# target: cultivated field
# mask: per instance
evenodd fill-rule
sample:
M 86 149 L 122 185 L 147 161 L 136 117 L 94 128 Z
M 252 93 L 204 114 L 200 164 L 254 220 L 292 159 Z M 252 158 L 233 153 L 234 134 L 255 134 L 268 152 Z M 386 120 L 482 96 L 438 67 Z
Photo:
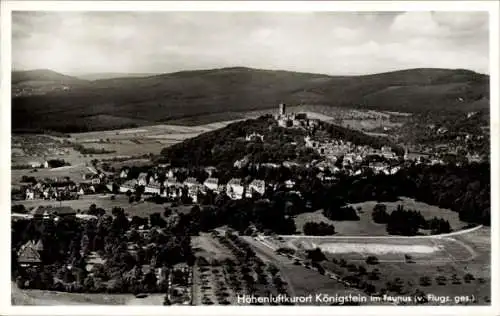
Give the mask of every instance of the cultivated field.
M 74 166 L 88 163 L 94 159 L 132 158 L 151 153 L 157 155 L 164 148 L 189 138 L 195 137 L 202 133 L 221 128 L 235 121 L 220 122 L 197 126 L 163 125 L 146 126 L 138 128 L 105 131 L 70 134 L 69 137 L 61 137 L 42 135 L 21 134 L 12 136 L 12 154 L 11 161 L 13 166 L 40 163 L 50 159 L 62 159 Z M 95 154 L 82 154 L 73 148 L 74 143 L 80 145 L 87 149 L 105 150 L 109 153 Z M 25 173 L 31 170 L 18 170 L 17 173 Z
M 388 235 L 384 224 L 380 224 L 374 223 L 371 216 L 373 208 L 378 203 L 375 201 L 365 201 L 367 202 L 349 204 L 356 209 L 361 208 L 358 212 L 360 219 L 359 221 L 333 221 L 327 218 L 322 214 L 322 210 L 309 213 L 303 213 L 296 216 L 295 223 L 299 232 L 302 232 L 303 226 L 306 222 L 323 222 L 334 225 L 337 236 L 384 236 Z M 401 197 L 399 201 L 393 202 L 383 202 L 386 206 L 389 214 L 396 209 L 398 205 L 402 205 L 406 210 L 411 209 L 419 211 L 427 220 L 434 218 L 432 217 L 442 218 L 448 221 L 453 231 L 462 229 L 467 223 L 460 221 L 458 213 L 450 210 L 437 207 L 405 197 Z M 422 233 L 429 234 L 429 231 L 421 230 Z

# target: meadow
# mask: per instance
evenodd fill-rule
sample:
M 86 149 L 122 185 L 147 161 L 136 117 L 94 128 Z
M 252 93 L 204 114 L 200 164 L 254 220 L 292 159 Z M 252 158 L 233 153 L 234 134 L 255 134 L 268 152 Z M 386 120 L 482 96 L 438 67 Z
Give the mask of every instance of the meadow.
M 294 219 L 298 231 L 303 233 L 303 227 L 306 222 L 324 222 L 333 225 L 338 236 L 384 236 L 388 235 L 384 224 L 378 224 L 373 221 L 371 216 L 374 206 L 379 202 L 373 201 L 365 201 L 367 202 L 348 204 L 356 209 L 359 217 L 360 221 L 333 221 L 327 218 L 322 214 L 322 210 L 297 215 Z M 399 201 L 391 202 L 380 202 L 386 205 L 389 214 L 396 209 L 400 204 L 407 210 L 411 209 L 419 211 L 427 221 L 434 217 L 442 218 L 448 221 L 453 231 L 461 229 L 468 224 L 459 220 L 459 213 L 453 211 L 424 203 L 405 197 L 400 197 Z M 421 230 L 420 232 L 424 234 L 429 234 L 429 231 Z

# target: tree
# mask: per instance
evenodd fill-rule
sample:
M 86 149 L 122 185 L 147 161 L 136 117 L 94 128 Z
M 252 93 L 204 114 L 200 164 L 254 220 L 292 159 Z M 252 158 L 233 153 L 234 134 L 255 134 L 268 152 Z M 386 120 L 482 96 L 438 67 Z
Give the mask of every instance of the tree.
M 451 232 L 451 227 L 448 221 L 445 220 L 441 218 L 439 219 L 435 217 L 431 220 L 430 220 L 428 225 L 430 230 L 431 230 L 431 234 L 442 234 Z
M 364 288 L 366 293 L 370 295 L 375 293 L 376 291 L 376 287 L 372 284 L 371 283 L 367 283 Z
M 447 279 L 445 276 L 441 275 L 440 275 L 436 277 L 436 281 L 438 285 L 446 285 Z
M 320 248 L 315 248 L 315 249 L 307 251 L 307 258 L 313 261 L 314 262 L 320 262 L 324 260 L 326 260 L 326 256 L 323 253 Z
M 426 276 L 422 276 L 421 278 L 420 276 L 419 283 L 420 285 L 426 287 L 431 285 L 432 283 L 430 277 Z
M 379 261 L 377 257 L 375 256 L 368 256 L 366 260 L 366 263 L 370 265 L 375 265 L 379 263 Z
M 387 208 L 385 204 L 382 204 L 378 203 L 374 206 L 372 214 L 372 218 L 374 222 L 379 224 L 383 224 L 387 223 L 389 219 L 389 215 L 387 212 Z
M 323 222 L 318 223 L 314 222 L 306 222 L 303 227 L 304 234 L 307 235 L 321 236 L 328 235 L 333 235 L 335 234 L 335 230 L 334 226 Z
M 165 217 L 170 217 L 168 216 L 172 215 L 172 209 L 171 209 L 167 207 L 165 207 L 163 215 Z
M 464 282 L 469 283 L 475 279 L 473 275 L 470 273 L 466 273 L 463 278 L 464 278 Z
M 157 279 L 155 274 L 154 271 L 149 271 L 149 272 L 145 274 L 143 279 L 142 284 L 144 291 L 148 293 L 152 293 L 157 291 Z

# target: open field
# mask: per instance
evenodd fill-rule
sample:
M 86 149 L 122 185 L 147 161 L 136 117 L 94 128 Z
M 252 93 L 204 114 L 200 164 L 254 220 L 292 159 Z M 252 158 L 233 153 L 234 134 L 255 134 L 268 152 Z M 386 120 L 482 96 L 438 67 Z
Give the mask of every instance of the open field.
M 306 222 L 324 222 L 333 225 L 338 236 L 387 236 L 385 225 L 374 223 L 371 216 L 373 208 L 377 203 L 376 201 L 365 201 L 367 202 L 349 204 L 356 209 L 360 207 L 362 209 L 358 213 L 360 221 L 333 221 L 327 218 L 323 215 L 321 210 L 309 213 L 302 213 L 295 217 L 295 223 L 299 232 L 302 232 L 303 226 Z M 434 218 L 432 217 L 443 218 L 449 222 L 452 230 L 459 230 L 468 224 L 459 220 L 459 213 L 450 210 L 437 207 L 405 197 L 400 197 L 400 200 L 395 202 L 383 202 L 386 206 L 389 214 L 396 209 L 398 205 L 403 205 L 406 210 L 411 209 L 419 211 L 427 220 Z M 421 230 L 422 233 L 428 234 L 428 231 Z
M 13 134 L 12 139 L 12 155 L 11 160 L 13 165 L 23 165 L 35 162 L 42 163 L 48 159 L 63 159 L 73 165 L 88 163 L 94 159 L 109 159 L 117 157 L 134 157 L 150 153 L 159 154 L 163 148 L 190 138 L 195 137 L 202 133 L 222 128 L 235 121 L 225 121 L 196 126 L 162 125 L 146 126 L 135 128 L 71 134 L 67 137 L 61 137 L 31 134 Z M 72 144 L 78 144 L 90 149 L 104 150 L 110 152 L 101 154 L 82 154 L 72 148 Z
M 145 126 L 136 128 L 102 131 L 70 134 L 71 139 L 82 143 L 99 141 L 101 139 L 119 140 L 128 139 L 135 137 L 149 137 L 171 135 L 177 135 L 176 138 L 181 138 L 179 135 L 185 134 L 189 136 L 213 130 L 224 127 L 229 124 L 238 121 L 236 120 L 229 121 L 225 121 L 195 126 L 171 125 L 162 124 L 160 125 Z
M 12 305 L 82 305 L 89 305 L 93 304 L 110 305 L 122 305 L 128 303 L 126 302 L 136 297 L 131 294 L 115 294 L 111 295 L 107 294 L 74 293 L 50 291 L 34 290 L 22 290 L 17 287 L 15 283 L 11 283 L 11 291 L 12 289 L 11 299 Z
M 491 296 L 490 247 L 490 229 L 482 226 L 460 232 L 436 236 L 406 237 L 389 236 L 385 237 L 348 237 L 280 236 L 285 241 L 281 243 L 271 238 L 265 238 L 264 242 L 278 247 L 287 246 L 301 251 L 318 247 L 323 250 L 328 260 L 321 263 L 325 269 L 341 276 L 357 274 L 357 267 L 362 266 L 368 272 L 378 269 L 379 277 L 370 281 L 378 291 L 387 287 L 387 282 L 399 278 L 403 281 L 402 293 L 412 293 L 418 286 L 424 293 L 451 297 L 453 301 L 445 302 L 428 302 L 433 305 L 450 304 L 456 304 L 454 297 L 462 296 L 475 299 L 477 304 L 488 304 Z M 365 259 L 369 256 L 377 256 L 379 262 L 375 264 L 367 264 Z M 422 277 L 428 277 L 428 283 L 422 283 Z M 469 279 L 465 276 L 469 273 L 473 276 Z M 344 259 L 344 263 L 339 262 Z
M 59 205 L 72 207 L 74 209 L 83 211 L 88 209 L 93 203 L 99 208 L 103 208 L 106 212 L 110 214 L 113 207 L 118 207 L 123 208 L 125 212 L 130 216 L 149 216 L 150 214 L 157 213 L 163 214 L 165 207 L 170 206 L 170 203 L 159 204 L 143 201 L 130 204 L 127 197 L 124 195 L 116 195 L 114 200 L 111 199 L 111 194 L 105 195 L 88 195 L 80 197 L 80 199 L 76 200 L 55 201 L 47 200 L 36 200 L 14 201 L 13 200 L 12 205 L 16 205 L 23 204 L 27 209 L 38 206 L 50 206 L 52 205 L 59 206 Z M 189 212 L 191 208 L 190 206 L 180 206 L 171 209 L 184 213 Z
M 11 283 L 11 291 L 12 289 L 11 301 L 12 305 L 36 305 L 41 306 L 70 305 L 156 305 L 154 306 L 162 305 L 165 295 L 163 294 L 151 294 L 144 298 L 137 298 L 132 294 L 111 294 L 101 293 L 97 294 L 87 293 L 75 293 L 35 290 L 21 290 L 13 283 Z
M 21 183 L 22 176 L 31 176 L 37 179 L 52 178 L 58 178 L 69 177 L 73 181 L 77 183 L 82 181 L 83 174 L 90 173 L 90 171 L 84 163 L 79 164 L 65 167 L 61 168 L 47 169 L 37 169 L 36 173 L 31 170 L 27 169 L 11 169 L 11 184 L 15 185 Z
M 371 255 L 377 256 L 381 262 L 405 262 L 404 255 L 411 255 L 415 261 L 426 262 L 430 262 L 467 261 L 475 257 L 476 253 L 458 243 L 451 238 L 428 238 L 424 237 L 418 238 L 392 237 L 382 238 L 351 238 L 347 237 L 323 238 L 317 238 L 311 237 L 306 238 L 283 236 L 287 241 L 286 245 L 292 248 L 305 250 L 309 249 L 320 248 L 323 252 L 347 257 L 351 260 L 362 261 Z

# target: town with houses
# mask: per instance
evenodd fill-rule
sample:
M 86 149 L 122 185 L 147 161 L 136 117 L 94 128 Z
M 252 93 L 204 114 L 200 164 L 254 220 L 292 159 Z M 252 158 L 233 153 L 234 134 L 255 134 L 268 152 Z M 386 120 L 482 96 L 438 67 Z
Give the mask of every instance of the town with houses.
M 362 11 L 286 12 L 224 12 L 222 3 L 210 12 L 105 10 L 97 5 L 93 12 L 28 11 L 7 0 L 5 6 L 12 48 L 8 82 L 10 94 L 8 154 L 10 211 L 8 249 L 9 296 L 5 315 L 23 313 L 19 306 L 62 306 L 71 315 L 70 304 L 77 314 L 92 306 L 124 306 L 130 312 L 143 306 L 179 306 L 247 306 L 251 305 L 342 306 L 383 306 L 462 307 L 479 307 L 483 313 L 495 307 L 492 236 L 495 206 L 491 168 L 492 128 L 496 127 L 490 100 L 495 100 L 490 67 L 493 17 L 499 16 L 492 6 L 470 3 L 457 11 L 415 10 L 413 6 L 392 12 Z
M 167 165 L 162 164 L 147 172 L 140 173 L 137 177 L 132 179 L 128 176 L 129 168 L 124 168 L 116 173 L 100 170 L 93 166 L 88 166 L 89 172 L 82 175 L 82 180 L 76 183 L 68 178 L 40 179 L 24 187 L 23 199 L 28 200 L 44 199 L 49 200 L 65 200 L 76 199 L 80 196 L 108 192 L 115 192 L 113 185 L 118 186 L 118 194 L 133 193 L 139 187 L 144 187 L 144 195 L 157 195 L 164 198 L 175 199 L 187 194 L 192 200 L 196 204 L 199 196 L 205 194 L 208 190 L 218 193 L 224 192 L 232 199 L 241 199 L 245 197 L 250 197 L 254 193 L 264 194 L 267 186 L 277 187 L 278 183 L 266 183 L 260 179 L 254 179 L 247 183 L 243 179 L 234 178 L 226 183 L 221 183 L 215 175 L 217 171 L 215 167 L 209 166 L 205 168 L 206 177 L 201 181 L 193 177 L 189 177 L 180 182 L 176 176 L 179 171 L 187 171 L 189 167 L 179 168 L 171 168 Z M 305 167 L 317 168 L 320 172 L 316 176 L 325 181 L 331 180 L 339 173 L 345 173 L 351 176 L 361 176 L 365 171 L 370 170 L 374 173 L 395 174 L 405 164 L 427 164 L 431 165 L 444 164 L 443 156 L 450 153 L 455 153 L 462 148 L 437 147 L 434 151 L 424 149 L 420 152 L 409 152 L 407 147 L 403 156 L 399 156 L 388 146 L 383 146 L 379 149 L 375 149 L 368 146 L 358 146 L 340 139 L 316 138 L 305 135 L 304 139 L 306 148 L 311 148 L 324 159 L 307 163 Z M 309 119 L 305 113 L 286 113 L 286 104 L 280 104 L 278 113 L 275 118 L 279 126 L 289 128 L 311 129 L 318 125 L 319 120 Z M 263 163 L 256 166 L 274 168 L 298 166 L 298 162 L 286 161 L 280 164 L 274 163 Z M 265 136 L 254 132 L 246 135 L 246 141 L 264 141 Z M 245 168 L 250 166 L 246 158 L 234 162 L 234 168 Z M 481 162 L 481 157 L 476 153 L 467 153 L 468 162 Z M 32 168 L 48 168 L 48 161 L 33 164 Z M 472 140 L 474 136 L 466 135 L 463 140 Z M 287 186 L 292 184 L 294 179 L 288 179 Z M 443 127 L 436 132 L 443 133 Z
M 30 208 L 28 212 L 11 212 L 12 220 L 47 220 L 55 222 L 70 218 L 77 218 L 84 221 L 97 221 L 99 216 L 67 206 L 57 205 L 62 202 L 100 195 L 109 196 L 113 199 L 120 194 L 129 197 L 131 203 L 138 197 L 143 200 L 160 199 L 161 203 L 171 202 L 198 205 L 206 194 L 223 195 L 234 201 L 264 195 L 268 190 L 273 191 L 283 185 L 290 192 L 302 196 L 293 174 L 280 182 L 267 182 L 263 179 L 234 177 L 225 182 L 219 179 L 217 167 L 205 166 L 202 174 L 192 172 L 189 166 L 181 167 L 173 167 L 169 164 L 158 164 L 133 176 L 131 174 L 132 167 L 124 167 L 114 172 L 100 168 L 98 162 L 86 166 L 88 172 L 81 174 L 81 181 L 73 181 L 69 177 L 36 179 L 35 177 L 24 177 L 21 193 L 14 197 L 12 201 L 54 201 L 53 205 L 45 206 L 41 205 Z M 317 179 L 326 184 L 332 182 L 340 175 L 363 178 L 370 174 L 394 175 L 403 167 L 413 165 L 445 165 L 443 152 L 439 148 L 432 152 L 426 151 L 410 152 L 406 146 L 403 152 L 397 153 L 389 146 L 375 148 L 365 145 L 356 145 L 348 141 L 316 136 L 312 133 L 306 133 L 303 139 L 305 147 L 315 152 L 321 158 L 304 163 L 293 161 L 285 161 L 281 163 L 250 163 L 247 157 L 234 161 L 233 168 L 238 171 L 247 168 L 290 169 L 299 166 L 315 170 Z M 168 288 L 166 301 L 170 304 L 193 304 L 193 268 L 185 264 L 177 264 L 167 272 L 167 267 L 159 267 L 153 262 L 142 266 L 142 271 L 129 270 L 123 277 L 126 282 L 134 282 L 135 273 L 155 276 L 157 288 Z M 306 113 L 286 113 L 286 104 L 280 104 L 274 119 L 279 128 L 312 131 L 320 125 L 320 120 L 309 119 Z M 40 240 L 30 240 L 21 246 L 17 252 L 18 265 L 23 268 L 35 268 L 42 264 L 41 253 L 45 247 Z M 86 271 L 92 276 L 94 266 L 102 265 L 105 261 L 95 252 L 85 254 Z M 145 227 L 154 227 L 152 223 L 137 226 L 133 231 L 145 240 L 153 238 L 151 229 Z M 267 135 L 249 131 L 244 139 L 247 142 L 265 142 Z M 141 247 L 136 243 L 128 241 L 126 252 L 135 256 Z M 48 161 L 32 163 L 31 168 L 50 168 Z M 478 162 L 482 159 L 476 154 L 469 154 L 467 158 L 469 162 Z M 134 221 L 134 214 L 125 214 L 129 222 Z M 156 230 L 155 234 L 163 234 L 162 230 Z M 464 137 L 464 141 L 469 141 L 472 137 Z M 436 133 L 446 133 L 441 128 Z M 125 233 L 130 237 L 131 229 Z M 219 298 L 223 302 L 229 302 L 224 298 Z

